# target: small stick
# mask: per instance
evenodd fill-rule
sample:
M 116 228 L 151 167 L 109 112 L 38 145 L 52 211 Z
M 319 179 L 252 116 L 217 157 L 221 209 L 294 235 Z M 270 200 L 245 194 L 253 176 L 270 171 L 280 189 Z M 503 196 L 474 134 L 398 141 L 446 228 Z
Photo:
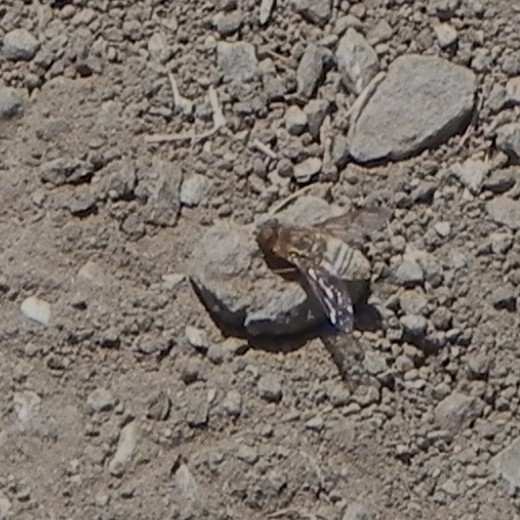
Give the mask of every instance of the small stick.
M 226 126 L 226 121 L 220 106 L 216 90 L 210 85 L 208 92 L 209 98 L 213 113 L 213 128 L 200 134 L 196 134 L 192 132 L 175 134 L 154 134 L 143 136 L 146 143 L 154 143 L 169 142 L 183 140 L 189 140 L 193 142 L 197 142 L 208 138 L 215 134 L 219 129 Z
M 217 93 L 213 86 L 209 86 L 208 94 L 213 113 L 213 119 L 214 131 L 215 131 L 222 127 L 226 126 L 226 121 L 219 103 Z
M 289 195 L 284 199 L 280 201 L 276 204 L 269 210 L 268 214 L 273 215 L 280 211 L 288 205 L 295 199 L 312 190 L 317 188 L 317 184 L 311 184 L 304 187 Z M 330 187 L 330 183 L 329 185 L 322 185 L 319 187 Z
M 270 148 L 259 140 L 258 139 L 254 139 L 251 144 L 252 148 L 257 150 L 263 153 L 270 158 L 274 160 L 277 159 L 277 154 Z
M 379 84 L 383 80 L 385 76 L 385 72 L 380 72 L 369 82 L 365 88 L 361 93 L 356 99 L 347 112 L 347 115 L 350 116 L 351 125 L 351 129 L 353 129 L 358 118 L 361 112 Z
M 180 108 L 184 114 L 189 115 L 193 114 L 193 102 L 182 96 L 180 94 L 176 80 L 172 72 L 168 70 L 168 75 L 173 95 L 174 105 L 175 106 Z

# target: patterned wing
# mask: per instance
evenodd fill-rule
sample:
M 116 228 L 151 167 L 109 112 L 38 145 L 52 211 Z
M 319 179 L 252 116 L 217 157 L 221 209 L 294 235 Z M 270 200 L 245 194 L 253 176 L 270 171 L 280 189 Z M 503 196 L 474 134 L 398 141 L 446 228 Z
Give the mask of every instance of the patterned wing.
M 321 305 L 330 323 L 337 329 L 342 332 L 351 332 L 354 324 L 354 313 L 352 301 L 347 287 L 345 282 L 321 267 L 314 265 L 305 267 L 298 265 L 300 271 L 304 277 L 314 295 Z

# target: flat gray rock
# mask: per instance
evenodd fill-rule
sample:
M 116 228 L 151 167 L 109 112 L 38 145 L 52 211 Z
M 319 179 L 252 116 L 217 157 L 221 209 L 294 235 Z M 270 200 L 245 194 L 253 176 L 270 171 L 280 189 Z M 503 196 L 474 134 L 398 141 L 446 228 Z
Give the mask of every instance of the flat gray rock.
M 479 400 L 473 397 L 456 392 L 454 392 L 442 400 L 436 407 L 434 412 L 436 422 L 443 428 L 450 431 L 459 432 L 463 429 L 471 424 L 482 413 L 483 407 L 483 403 Z
M 476 88 L 476 78 L 472 71 L 441 58 L 415 55 L 407 55 L 396 59 L 389 68 L 387 76 L 367 103 L 356 123 L 350 130 L 349 137 L 351 155 L 357 162 L 364 163 L 374 161 L 403 159 L 445 142 L 449 137 L 462 130 L 469 121 L 474 105 L 474 99 Z
M 505 196 L 500 196 L 494 198 L 486 204 L 486 208 L 489 215 L 496 223 L 503 225 L 514 230 L 520 229 L 520 201 L 515 200 Z
M 277 335 L 298 333 L 324 321 L 323 313 L 314 300 L 309 300 L 306 293 L 299 283 L 287 280 L 273 272 L 267 265 L 255 239 L 256 227 L 219 222 L 208 230 L 192 253 L 191 279 L 200 297 L 217 321 L 252 335 Z M 283 223 L 304 226 L 311 225 L 342 213 L 341 208 L 330 205 L 318 197 L 301 197 L 291 206 L 275 215 Z M 359 251 L 353 249 L 353 257 L 344 276 L 346 280 L 364 281 L 370 277 L 370 264 Z
M 510 445 L 501 451 L 491 459 L 489 465 L 491 470 L 497 477 L 501 477 L 507 481 L 513 488 L 520 488 L 520 437 L 513 441 Z
M 231 43 L 225 42 L 219 42 L 217 48 L 217 58 L 218 64 L 223 73 L 225 79 L 229 81 L 238 83 L 250 81 L 255 78 L 258 71 L 258 64 L 254 45 L 244 42 Z

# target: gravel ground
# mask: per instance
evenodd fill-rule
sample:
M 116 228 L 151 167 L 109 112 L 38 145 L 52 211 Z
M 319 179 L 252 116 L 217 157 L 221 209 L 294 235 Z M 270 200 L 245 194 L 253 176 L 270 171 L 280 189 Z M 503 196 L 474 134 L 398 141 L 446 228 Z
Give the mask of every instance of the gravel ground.
M 520 275 L 520 7 L 504 0 L 217 0 L 205 2 L 54 0 L 4 0 L 0 8 L 0 519 L 305 519 L 320 520 L 435 519 L 518 519 L 520 512 L 520 373 L 518 312 Z M 269 270 L 254 241 L 254 226 L 278 209 L 299 226 L 354 208 L 376 205 L 390 210 L 389 223 L 358 247 L 370 267 L 366 280 L 373 317 L 356 304 L 356 326 L 352 335 L 325 335 L 307 328 L 321 318 L 299 284 Z M 344 373 L 331 352 L 331 344 L 339 345 L 349 367 Z M 350 379 L 350 368 L 363 377 Z

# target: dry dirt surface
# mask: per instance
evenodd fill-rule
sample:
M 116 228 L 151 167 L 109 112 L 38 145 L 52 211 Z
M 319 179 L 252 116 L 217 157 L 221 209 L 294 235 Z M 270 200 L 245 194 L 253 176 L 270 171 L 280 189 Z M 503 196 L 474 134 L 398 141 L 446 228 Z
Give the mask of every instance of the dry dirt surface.
M 518 306 L 520 278 L 520 10 L 517 2 L 494 0 L 194 0 L 2 0 L 0 8 L 0 519 L 204 519 L 237 520 L 518 519 L 520 514 L 520 375 Z M 388 223 L 360 246 L 371 267 L 369 300 L 378 318 L 364 319 L 360 303 L 353 334 L 264 336 L 303 329 L 320 314 L 299 284 L 270 271 L 249 233 L 266 214 L 293 209 L 295 223 L 306 224 L 325 203 L 335 209 L 383 207 L 391 212 Z M 346 369 L 330 354 L 327 340 L 344 350 Z M 295 318 L 294 305 L 314 318 Z

